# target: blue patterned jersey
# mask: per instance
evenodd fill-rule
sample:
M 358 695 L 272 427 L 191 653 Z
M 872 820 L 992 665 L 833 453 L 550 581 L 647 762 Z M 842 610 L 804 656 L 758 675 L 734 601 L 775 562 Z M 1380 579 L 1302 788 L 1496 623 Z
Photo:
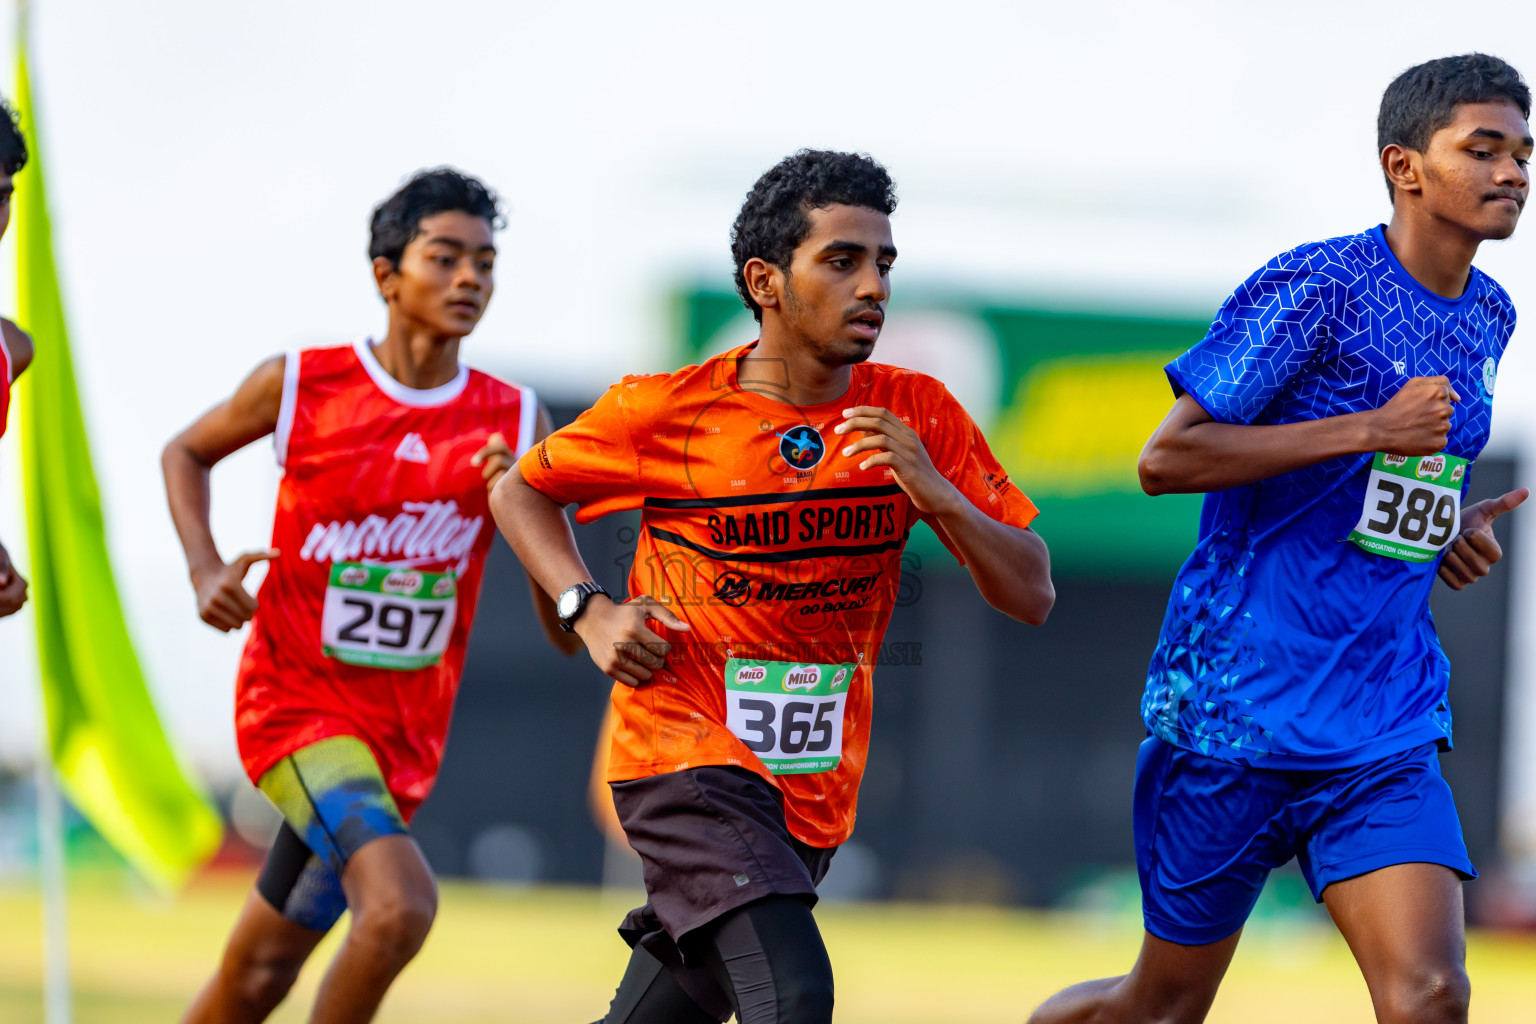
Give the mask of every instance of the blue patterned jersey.
M 1450 745 L 1449 664 L 1438 642 L 1427 604 L 1440 559 L 1415 563 L 1368 553 L 1346 539 L 1361 515 L 1372 456 L 1364 453 L 1330 460 L 1282 476 L 1205 496 L 1197 546 L 1176 579 L 1149 674 L 1141 711 L 1149 730 L 1170 743 L 1227 761 L 1264 767 L 1331 768 L 1363 763 L 1433 740 Z M 1447 375 L 1459 394 L 1446 451 L 1474 461 L 1487 441 L 1496 369 L 1516 320 L 1507 292 L 1475 268 L 1462 297 L 1451 301 L 1429 292 L 1399 265 L 1379 228 L 1304 246 L 1271 259 L 1228 298 L 1204 339 L 1166 367 L 1175 392 L 1191 394 L 1215 420 L 1233 424 L 1281 424 L 1379 408 L 1413 376 Z

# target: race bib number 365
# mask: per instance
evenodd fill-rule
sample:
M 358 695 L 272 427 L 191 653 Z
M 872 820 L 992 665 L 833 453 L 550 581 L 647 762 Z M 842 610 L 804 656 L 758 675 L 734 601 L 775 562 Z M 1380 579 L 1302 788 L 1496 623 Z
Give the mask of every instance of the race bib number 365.
M 1458 534 L 1460 522 L 1460 500 L 1468 460 L 1443 453 L 1421 457 L 1400 456 L 1377 453 L 1373 460 L 1360 519 L 1348 538 L 1370 553 L 1413 562 L 1429 562 Z
M 725 690 L 727 702 L 727 726 L 775 775 L 820 773 L 837 768 L 841 758 L 844 708 L 856 667 L 851 664 L 836 665 L 802 664 L 729 658 L 725 667 Z
M 453 575 L 379 566 L 337 563 L 332 566 L 321 626 L 322 654 L 345 663 L 392 670 L 414 670 L 438 663 L 446 649 L 456 616 L 456 580 Z

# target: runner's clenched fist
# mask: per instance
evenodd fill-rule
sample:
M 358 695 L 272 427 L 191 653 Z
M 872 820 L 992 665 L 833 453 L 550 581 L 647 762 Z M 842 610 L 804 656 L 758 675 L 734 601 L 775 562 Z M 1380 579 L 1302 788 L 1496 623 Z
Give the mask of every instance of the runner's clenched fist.
M 672 646 L 647 626 L 648 620 L 654 620 L 672 630 L 689 631 L 690 626 L 653 597 L 643 594 L 623 603 L 614 603 L 604 594 L 594 594 L 573 627 L 581 637 L 598 668 L 611 678 L 627 686 L 637 687 L 651 680 L 653 672 L 663 667 Z
M 247 591 L 243 584 L 244 577 L 256 562 L 270 560 L 280 556 L 276 549 L 244 552 L 228 564 L 223 564 L 210 571 L 194 572 L 192 576 L 200 615 L 203 621 L 223 632 L 237 630 L 253 617 L 257 609 L 257 599 Z
M 8 553 L 2 544 L 0 546 L 0 617 L 8 616 L 19 610 L 24 604 L 27 598 L 28 581 L 11 565 Z
M 870 406 L 860 406 L 843 410 L 845 420 L 834 429 L 835 434 L 845 434 L 860 430 L 864 436 L 843 448 L 842 455 L 850 457 L 866 450 L 875 453 L 859 462 L 860 470 L 883 466 L 891 469 L 896 481 L 920 512 L 934 515 L 966 499 L 934 466 L 920 436 L 909 426 L 887 409 Z
M 1445 376 L 1411 378 L 1386 403 L 1376 410 L 1373 417 L 1376 430 L 1380 432 L 1380 441 L 1375 447 L 1390 454 L 1410 456 L 1423 456 L 1436 454 L 1444 450 L 1454 409 L 1453 403 L 1460 401 L 1460 396 Z
M 471 459 L 471 465 L 481 468 L 488 491 L 492 489 L 501 478 L 516 462 L 514 454 L 501 433 L 492 433 L 485 445 Z

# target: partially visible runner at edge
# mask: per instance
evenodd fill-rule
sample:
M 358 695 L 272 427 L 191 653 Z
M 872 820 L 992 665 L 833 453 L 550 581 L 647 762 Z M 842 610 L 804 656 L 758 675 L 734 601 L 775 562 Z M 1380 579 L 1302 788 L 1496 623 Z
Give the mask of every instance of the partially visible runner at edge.
M 237 678 L 236 727 L 242 761 L 250 777 L 282 812 L 284 821 L 215 974 L 184 1017 L 187 1022 L 258 1022 L 287 995 L 304 961 L 347 908 L 351 926 L 322 984 L 309 1020 L 322 1024 L 370 1021 L 388 987 L 425 940 L 436 911 L 436 880 L 406 826 L 437 778 L 493 529 L 488 520 L 488 491 L 522 452 L 548 432 L 548 419 L 531 391 L 461 365 L 459 344 L 477 325 L 492 295 L 498 198 L 478 181 L 445 168 L 419 173 L 373 211 L 369 251 L 374 277 L 389 314 L 384 339 L 291 352 L 261 364 L 228 400 L 212 409 L 166 447 L 163 460 L 169 500 L 204 621 L 225 632 L 253 622 Z M 232 452 L 271 434 L 282 471 L 271 550 L 246 552 L 227 564 L 219 554 L 209 528 L 209 470 Z M 580 648 L 558 626 L 552 603 L 535 587 L 534 602 L 547 634 L 568 654 Z M 257 601 L 245 590 L 242 578 L 259 560 L 272 560 Z
M 1148 493 L 1206 492 L 1199 541 L 1175 581 L 1141 706 L 1147 729 L 1135 772 L 1134 831 L 1147 935 L 1132 973 L 1069 987 L 1035 1011 L 1031 1022 L 1203 1022 L 1269 871 L 1296 857 L 1315 898 L 1326 906 L 1361 968 L 1381 1024 L 1466 1024 L 1468 1008 L 1462 881 L 1476 876 L 1437 754 L 1451 747 L 1450 670 L 1427 605 L 1437 577 L 1457 591 L 1485 576 L 1501 556 L 1492 521 L 1526 500 L 1526 488 L 1462 507 L 1470 476 L 1489 435 L 1497 369 L 1516 322 L 1508 293 L 1471 264 L 1481 242 L 1512 235 L 1528 193 L 1530 91 L 1516 70 L 1496 57 L 1472 54 L 1418 64 L 1393 81 L 1381 99 L 1377 147 L 1393 206 L 1390 224 L 1292 249 L 1254 273 L 1227 301 L 1204 339 L 1166 367 L 1177 400 L 1141 455 L 1141 480 Z
M 940 382 L 916 372 L 870 362 L 890 294 L 894 186 L 884 168 L 866 156 L 801 150 L 766 172 L 749 192 L 731 233 L 738 292 L 761 324 L 760 340 L 673 373 L 625 378 L 575 421 L 526 454 L 491 495 L 496 522 L 603 672 L 616 680 L 609 778 L 620 821 L 642 860 L 648 904 L 628 915 L 619 930 L 634 951 L 606 1018 L 608 1024 L 702 1024 L 737 1016 L 742 1024 L 831 1021 L 833 971 L 810 909 L 834 851 L 851 833 L 869 736 L 874 666 L 900 584 L 901 553 L 913 524 L 924 519 L 967 566 L 986 600 L 1009 616 L 1039 625 L 1054 602 L 1046 546 L 1028 527 L 1037 511 L 996 462 L 976 425 Z M 570 502 L 582 523 L 620 509 L 643 509 L 628 595 L 610 597 L 592 582 L 561 508 Z
M 28 154 L 25 139 L 18 126 L 15 112 L 8 103 L 0 100 L 0 239 L 4 236 L 10 221 L 12 196 L 14 192 L 13 178 L 26 165 Z M 32 361 L 34 349 L 31 337 L 8 319 L 0 317 L 0 437 L 5 434 L 9 412 L 11 386 Z M 7 548 L 0 542 L 0 618 L 15 614 L 26 602 L 28 581 L 13 567 Z

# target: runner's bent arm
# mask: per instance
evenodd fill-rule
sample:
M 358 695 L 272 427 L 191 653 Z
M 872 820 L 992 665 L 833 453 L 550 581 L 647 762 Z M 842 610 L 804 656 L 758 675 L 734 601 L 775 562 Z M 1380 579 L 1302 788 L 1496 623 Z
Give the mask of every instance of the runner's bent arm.
M 1148 494 L 1212 492 L 1258 482 L 1341 456 L 1380 451 L 1409 456 L 1433 455 L 1443 450 L 1449 430 L 1453 404 L 1460 399 L 1446 377 L 1411 378 L 1385 405 L 1375 410 L 1279 425 L 1249 425 L 1218 422 L 1190 393 L 1182 394 L 1144 447 L 1137 465 L 1142 486 Z
M 184 550 L 202 619 L 222 631 L 237 629 L 255 613 L 256 601 L 243 587 L 243 577 L 254 562 L 277 556 L 275 551 L 245 552 L 227 565 L 219 554 L 209 523 L 211 468 L 227 456 L 277 429 L 286 356 L 277 356 L 259 365 L 228 400 L 216 405 L 168 443 L 161 456 L 170 511 Z
M 1460 399 L 1445 377 L 1411 378 L 1387 403 L 1377 410 L 1281 425 L 1236 425 L 1217 422 L 1189 393 L 1182 394 L 1142 451 L 1138 468 L 1142 485 L 1147 494 L 1206 492 L 1240 486 L 1277 476 L 1339 456 L 1380 451 L 1413 456 L 1436 454 L 1444 448 L 1449 429 L 1453 402 Z M 1530 493 L 1522 487 L 1499 497 L 1478 502 L 1462 510 L 1460 536 L 1449 546 L 1437 572 L 1441 580 L 1458 591 L 1484 577 L 1503 554 L 1492 530 L 1493 520 L 1524 502 Z
M 1015 619 L 1037 626 L 1043 624 L 1054 603 L 1055 593 L 1051 580 L 1049 552 L 1043 539 L 1032 530 L 1001 523 L 984 513 L 956 490 L 959 501 L 936 512 L 935 517 L 961 556 L 979 591 L 991 606 Z
M 580 636 L 561 629 L 555 602 L 525 569 L 534 609 L 548 640 L 564 654 L 570 656 L 581 650 L 583 645 Z M 516 464 L 516 456 L 506 443 L 503 434 L 492 434 L 488 444 L 472 457 L 472 464 L 481 467 L 488 490 L 493 491 L 503 475 Z M 539 443 L 553 430 L 551 418 L 541 403 L 536 410 L 536 430 L 529 446 Z
M 582 559 L 562 506 L 527 483 L 516 465 L 503 476 L 491 494 L 490 506 L 497 525 L 531 577 L 552 599 L 571 586 L 594 579 Z M 655 619 L 671 629 L 688 630 L 689 626 L 659 602 L 645 594 L 619 605 L 600 594 L 591 596 L 574 626 L 596 665 L 609 677 L 630 686 L 642 685 L 663 663 L 671 646 L 645 625 L 647 619 Z
M 983 597 L 997 610 L 1032 625 L 1043 624 L 1056 598 L 1050 576 L 1049 555 L 1044 541 L 1031 530 L 999 522 L 980 510 L 935 467 L 920 435 L 887 409 L 863 405 L 843 412 L 846 419 L 833 430 L 838 435 L 864 435 L 842 449 L 845 457 L 867 451 L 872 453 L 860 462 L 860 469 L 887 466 L 918 510 L 936 520 L 964 561 Z

